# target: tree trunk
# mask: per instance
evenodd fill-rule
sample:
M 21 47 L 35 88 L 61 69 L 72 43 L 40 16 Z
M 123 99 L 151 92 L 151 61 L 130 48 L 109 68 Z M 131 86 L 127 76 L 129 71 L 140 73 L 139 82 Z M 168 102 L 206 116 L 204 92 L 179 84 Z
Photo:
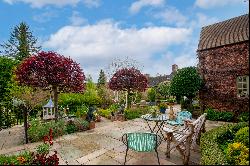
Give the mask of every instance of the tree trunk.
M 187 99 L 188 97 L 188 109 L 192 111 L 193 111 L 192 101 L 193 97 L 188 96 Z
M 24 107 L 23 111 L 24 109 L 23 113 L 24 117 L 24 123 L 25 137 L 25 142 L 27 145 L 28 141 L 28 129 L 27 116 L 28 116 L 27 112 L 27 108 Z
M 131 106 L 131 100 L 129 99 L 130 95 L 130 88 L 127 92 L 127 108 L 130 108 Z
M 55 117 L 56 122 L 58 118 L 58 90 L 57 86 L 53 86 L 52 88 L 54 96 L 54 102 L 55 116 Z

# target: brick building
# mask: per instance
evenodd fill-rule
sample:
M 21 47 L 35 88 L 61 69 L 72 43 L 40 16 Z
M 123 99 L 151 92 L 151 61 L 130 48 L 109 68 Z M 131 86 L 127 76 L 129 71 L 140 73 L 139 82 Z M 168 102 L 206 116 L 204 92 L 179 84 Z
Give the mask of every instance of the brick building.
M 147 79 L 148 77 L 149 87 L 153 87 L 158 85 L 159 83 L 167 81 L 168 82 L 170 82 L 173 77 L 173 75 L 177 72 L 178 68 L 178 65 L 174 64 L 172 66 L 172 70 L 171 74 L 167 75 L 160 75 L 153 77 L 152 77 L 148 74 L 146 74 Z
M 197 53 L 199 61 L 198 68 L 199 66 L 199 71 L 205 82 L 205 86 L 200 92 L 200 102 L 203 110 L 209 107 L 222 111 L 232 111 L 237 114 L 245 111 L 249 111 L 249 42 L 249 14 L 248 14 L 203 27 L 201 31 Z

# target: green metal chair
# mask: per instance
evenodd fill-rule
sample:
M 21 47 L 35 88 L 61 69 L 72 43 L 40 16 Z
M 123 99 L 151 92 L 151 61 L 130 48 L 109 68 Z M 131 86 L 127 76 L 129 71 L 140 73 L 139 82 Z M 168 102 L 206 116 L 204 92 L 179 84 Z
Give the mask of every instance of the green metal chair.
M 126 160 L 127 154 L 129 149 L 139 152 L 148 152 L 155 151 L 157 155 L 158 163 L 160 166 L 159 158 L 157 150 L 158 146 L 161 144 L 162 140 L 160 136 L 154 133 L 125 133 L 122 137 L 123 144 L 124 143 L 127 147 L 126 152 L 124 166 L 126 162 Z

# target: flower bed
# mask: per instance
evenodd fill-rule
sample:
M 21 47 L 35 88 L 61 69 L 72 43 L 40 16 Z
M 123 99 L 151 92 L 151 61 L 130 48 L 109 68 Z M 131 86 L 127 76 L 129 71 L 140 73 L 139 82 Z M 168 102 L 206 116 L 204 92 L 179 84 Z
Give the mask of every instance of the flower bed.
M 25 151 L 17 155 L 9 155 L 11 156 L 4 155 L 0 155 L 0 165 L 59 165 L 59 159 L 57 155 L 57 151 L 54 151 L 54 154 L 49 155 L 50 149 L 53 144 L 53 142 L 52 129 L 49 129 L 49 136 L 44 136 L 44 143 L 38 146 L 37 145 L 36 152 Z
M 35 142 L 39 141 L 43 139 L 44 135 L 49 132 L 50 128 L 51 130 L 52 128 L 54 137 L 63 136 L 61 135 L 67 134 L 74 133 L 74 132 L 87 130 L 89 126 L 89 124 L 86 120 L 82 120 L 82 119 L 77 118 L 73 120 L 75 121 L 69 121 L 67 122 L 63 120 L 58 120 L 58 122 L 52 121 L 48 122 L 44 122 L 42 123 L 41 121 L 37 120 L 32 121 L 28 129 L 28 134 L 30 142 Z
M 200 147 L 201 145 L 201 164 L 204 165 L 223 165 L 227 164 L 234 165 L 245 164 L 249 163 L 249 154 L 245 152 L 249 149 L 248 148 L 245 142 L 239 142 L 244 138 L 243 140 L 248 139 L 249 139 L 249 131 L 246 133 L 245 129 L 243 128 L 248 127 L 248 123 L 247 123 L 241 122 L 243 123 L 225 125 L 209 131 L 203 134 L 202 133 Z M 244 129 L 244 131 L 239 130 Z

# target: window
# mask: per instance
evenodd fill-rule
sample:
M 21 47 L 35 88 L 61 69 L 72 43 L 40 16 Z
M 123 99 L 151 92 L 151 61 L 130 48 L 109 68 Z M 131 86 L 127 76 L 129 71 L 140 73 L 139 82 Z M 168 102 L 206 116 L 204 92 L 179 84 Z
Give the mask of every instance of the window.
M 237 96 L 240 97 L 245 97 L 249 95 L 249 76 L 240 76 L 238 77 L 237 78 Z

